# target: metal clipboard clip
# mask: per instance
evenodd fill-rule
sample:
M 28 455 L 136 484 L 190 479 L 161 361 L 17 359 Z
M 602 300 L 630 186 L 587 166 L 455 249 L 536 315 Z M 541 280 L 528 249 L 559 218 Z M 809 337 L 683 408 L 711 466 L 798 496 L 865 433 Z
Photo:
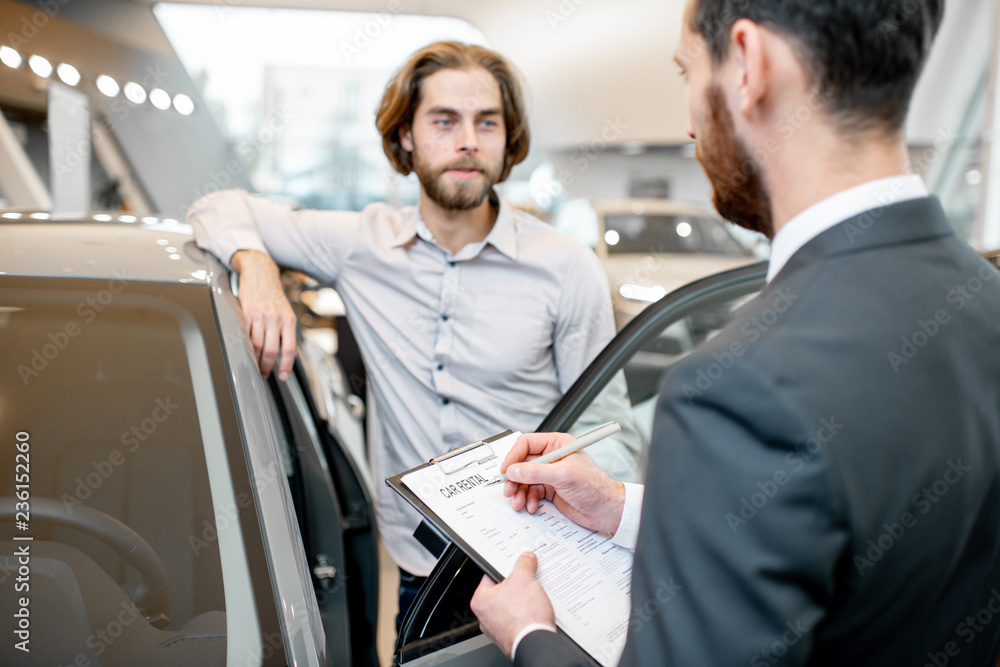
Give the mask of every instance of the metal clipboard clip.
M 489 443 L 480 440 L 454 449 L 442 455 L 430 459 L 429 463 L 437 466 L 446 474 L 451 474 L 465 468 L 475 462 L 494 455 L 493 450 Z M 476 452 L 477 456 L 467 456 L 465 455 L 481 447 L 485 447 L 489 453 L 481 452 Z M 486 454 L 485 457 L 478 454 Z
M 508 435 L 512 432 L 508 430 L 503 433 L 459 447 L 453 449 L 443 454 L 430 459 L 429 464 L 438 466 L 446 474 L 451 474 L 476 462 L 496 455 L 490 443 Z M 474 455 L 466 455 L 483 446 L 488 452 L 478 452 Z

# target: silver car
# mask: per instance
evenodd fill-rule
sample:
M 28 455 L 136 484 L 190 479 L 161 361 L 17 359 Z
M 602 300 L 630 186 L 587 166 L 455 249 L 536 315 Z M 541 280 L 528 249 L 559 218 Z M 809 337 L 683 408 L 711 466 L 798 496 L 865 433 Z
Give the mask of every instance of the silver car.
M 731 226 L 709 210 L 697 206 L 666 200 L 642 199 L 602 200 L 595 203 L 599 224 L 598 242 L 595 250 L 605 269 L 611 288 L 617 326 L 619 330 L 641 311 L 670 292 L 696 279 L 758 261 L 751 249 L 732 232 Z
M 375 643 L 378 555 L 364 442 L 344 379 L 335 362 L 303 340 L 293 376 L 287 382 L 263 381 L 257 371 L 227 270 L 193 245 L 189 227 L 152 218 L 99 214 L 83 220 L 52 222 L 47 216 L 6 212 L 0 226 L 0 429 L 4 443 L 0 461 L 0 665 L 378 665 Z

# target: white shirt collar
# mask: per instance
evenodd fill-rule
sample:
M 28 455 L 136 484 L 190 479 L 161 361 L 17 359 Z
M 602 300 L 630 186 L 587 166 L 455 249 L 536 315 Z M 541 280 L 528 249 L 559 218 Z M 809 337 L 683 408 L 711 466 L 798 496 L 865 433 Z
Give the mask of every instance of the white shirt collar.
M 920 177 L 915 175 L 902 175 L 875 180 L 840 192 L 808 208 L 786 223 L 775 236 L 772 243 L 770 260 L 766 279 L 769 283 L 780 271 L 796 252 L 811 240 L 834 225 L 872 209 L 929 196 L 928 189 Z

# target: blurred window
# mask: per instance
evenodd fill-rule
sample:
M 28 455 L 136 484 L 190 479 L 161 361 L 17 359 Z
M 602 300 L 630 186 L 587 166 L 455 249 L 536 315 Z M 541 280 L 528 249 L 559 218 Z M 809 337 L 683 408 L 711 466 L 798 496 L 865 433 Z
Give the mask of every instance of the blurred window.
M 388 80 L 415 50 L 435 41 L 454 40 L 487 46 L 482 33 L 464 20 L 450 17 L 405 15 L 386 10 L 374 13 L 238 7 L 231 2 L 200 6 L 168 3 L 156 4 L 155 14 L 234 150 L 249 165 L 252 183 L 259 192 L 309 208 L 357 210 L 376 200 L 399 206 L 416 203 L 420 189 L 414 174 L 403 179 L 391 167 L 373 122 Z

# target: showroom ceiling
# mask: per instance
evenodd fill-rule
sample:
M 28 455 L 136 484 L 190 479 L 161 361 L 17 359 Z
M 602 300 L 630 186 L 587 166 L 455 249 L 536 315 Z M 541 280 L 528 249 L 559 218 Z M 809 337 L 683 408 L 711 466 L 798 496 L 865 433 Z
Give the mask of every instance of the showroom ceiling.
M 671 59 L 677 42 L 683 3 L 678 0 L 462 0 L 207 0 L 191 4 L 209 4 L 218 8 L 255 6 L 371 12 L 394 12 L 453 16 L 465 19 L 481 30 L 492 47 L 509 57 L 528 80 L 536 133 L 552 149 L 584 144 L 600 137 L 609 121 L 623 130 L 613 143 L 632 141 L 651 144 L 674 144 L 687 142 L 685 88 Z M 154 0 L 131 0 L 139 4 L 154 5 Z

